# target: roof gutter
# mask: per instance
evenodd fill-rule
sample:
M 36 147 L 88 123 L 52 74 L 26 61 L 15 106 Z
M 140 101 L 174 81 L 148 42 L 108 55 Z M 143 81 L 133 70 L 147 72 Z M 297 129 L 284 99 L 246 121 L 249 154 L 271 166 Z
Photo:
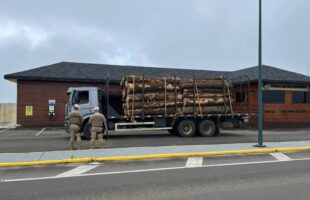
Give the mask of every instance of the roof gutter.
M 31 76 L 25 77 L 19 77 L 7 75 L 6 76 L 5 74 L 4 79 L 17 83 L 17 80 L 34 81 L 45 81 L 62 82 L 75 82 L 92 83 L 101 83 L 105 82 L 105 79 L 87 79 L 69 78 L 62 78 L 44 77 L 29 77 Z M 118 84 L 122 81 L 120 80 L 110 80 L 111 83 Z

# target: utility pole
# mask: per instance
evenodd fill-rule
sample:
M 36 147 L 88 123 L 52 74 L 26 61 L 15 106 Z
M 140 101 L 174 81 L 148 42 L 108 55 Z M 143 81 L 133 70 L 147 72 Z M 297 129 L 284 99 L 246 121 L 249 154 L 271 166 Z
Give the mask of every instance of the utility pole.
M 259 36 L 258 55 L 258 143 L 254 146 L 259 147 L 265 147 L 265 145 L 263 143 L 263 111 L 262 92 L 262 67 L 263 69 L 262 62 L 262 3 L 261 1 L 263 0 L 259 0 Z

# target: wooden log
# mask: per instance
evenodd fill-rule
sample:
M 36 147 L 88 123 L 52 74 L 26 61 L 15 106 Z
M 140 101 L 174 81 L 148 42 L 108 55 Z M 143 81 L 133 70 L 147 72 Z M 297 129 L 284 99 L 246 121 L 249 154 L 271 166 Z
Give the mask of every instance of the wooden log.
M 128 94 L 127 93 L 125 88 L 123 88 L 122 91 L 122 99 L 125 99 Z
M 142 83 L 143 81 L 143 77 L 141 76 L 126 76 L 124 77 L 123 78 L 122 83 L 128 82 L 129 83 L 133 83 L 134 80 L 137 83 Z M 145 83 L 150 82 L 164 82 L 164 77 L 159 77 L 144 76 L 144 81 Z M 168 82 L 173 83 L 175 79 L 177 83 L 178 82 L 181 80 L 180 77 L 176 77 L 174 80 L 174 77 L 170 76 L 171 77 L 165 77 L 166 78 L 166 82 Z
M 165 103 L 164 101 L 154 101 L 152 102 L 144 102 L 144 107 L 147 108 L 164 108 L 166 103 L 166 107 L 176 106 L 175 105 L 175 101 L 169 101 Z M 141 101 L 139 102 L 127 102 L 123 104 L 124 108 L 128 108 L 132 109 L 132 107 L 136 109 L 141 108 L 142 108 L 143 104 Z M 182 106 L 183 102 L 181 101 L 177 101 L 176 104 Z
M 228 91 L 232 84 L 226 79 L 222 77 L 202 78 L 195 79 L 195 86 L 192 79 L 187 79 L 180 81 L 182 79 L 177 78 L 176 85 L 177 92 L 175 95 L 175 84 L 174 77 L 167 77 L 166 84 L 162 77 L 144 77 L 143 81 L 141 76 L 133 77 L 132 75 L 124 78 L 122 82 L 123 92 L 123 109 L 125 115 L 141 115 L 143 110 L 145 115 L 162 115 L 166 113 L 169 114 L 194 114 L 194 110 L 196 114 L 201 111 L 204 114 L 214 114 L 212 113 L 223 114 L 225 110 L 224 104 L 228 105 L 231 103 L 229 97 Z M 229 111 L 229 106 L 226 106 L 226 111 Z M 144 98 L 142 94 L 142 89 L 144 92 Z M 145 99 L 143 104 L 141 100 Z M 196 110 L 193 109 L 195 105 Z M 133 84 L 133 79 L 135 80 Z M 224 87 L 226 91 L 224 92 Z
M 165 90 L 165 86 L 163 85 L 155 85 L 145 84 L 144 91 L 145 92 L 157 92 L 159 91 L 164 92 Z M 133 92 L 133 90 L 140 93 L 142 92 L 143 84 L 135 84 L 129 83 L 127 87 L 126 88 L 126 93 L 129 94 Z M 173 84 L 167 84 L 166 86 L 166 90 L 169 92 L 173 92 L 175 88 Z M 177 90 L 178 90 L 181 88 L 178 86 L 176 86 Z
M 195 97 L 198 98 L 198 95 L 200 99 L 201 98 L 224 98 L 224 94 L 222 93 L 200 93 L 199 95 L 196 93 L 195 92 Z M 194 96 L 194 94 L 192 93 L 183 93 L 183 98 L 193 98 Z M 228 98 L 228 95 L 225 95 L 226 98 Z
M 163 108 L 148 108 L 144 109 L 144 114 L 147 115 L 164 115 L 165 113 L 165 109 Z M 132 110 L 128 109 L 124 109 L 124 114 L 128 116 L 132 116 L 132 115 L 136 116 L 138 115 L 142 115 L 142 109 L 136 109 Z M 172 115 L 176 114 L 175 112 L 175 108 L 173 107 L 167 107 L 166 111 L 168 115 L 172 114 Z M 179 106 L 177 109 L 177 114 L 181 114 L 182 112 L 182 110 Z
M 163 87 L 164 89 L 165 83 L 164 81 L 153 81 L 149 82 L 149 81 L 144 83 L 144 86 L 148 88 L 148 87 L 152 87 L 156 88 L 159 87 Z M 143 87 L 143 83 L 135 82 L 136 83 L 130 82 L 125 82 L 125 87 L 129 87 L 129 88 L 133 87 L 133 85 L 136 87 L 141 87 L 141 88 Z M 179 83 L 174 84 L 173 82 L 166 82 L 167 87 L 169 85 L 174 85 L 172 86 L 177 85 L 178 87 Z
M 210 105 L 223 104 L 224 102 L 224 98 L 195 98 L 195 102 L 194 103 L 194 99 L 190 98 L 184 98 L 183 101 L 183 106 L 190 106 L 196 104 L 194 105 L 200 106 L 198 105 L 203 106 Z M 226 101 L 228 104 L 227 98 Z
M 151 101 L 160 100 L 164 100 L 165 98 L 165 94 L 162 92 L 157 92 L 155 93 L 148 93 L 144 94 L 144 97 L 145 101 Z M 134 101 L 142 101 L 142 94 L 140 93 L 136 93 L 134 96 L 131 94 L 126 95 L 126 98 L 124 100 L 127 102 L 132 101 L 134 98 Z M 169 100 L 174 100 L 175 98 L 175 94 L 171 92 L 167 93 L 166 99 Z M 182 95 L 181 93 L 177 93 L 177 100 L 182 100 Z
M 165 84 L 151 83 L 147 82 L 149 83 L 146 83 L 144 84 L 144 88 L 148 88 L 155 89 L 160 88 L 164 89 L 165 88 Z M 128 83 L 126 87 L 127 87 L 127 89 L 139 88 L 143 88 L 143 84 L 142 83 L 138 83 L 132 84 L 134 83 Z M 174 88 L 174 85 L 170 83 L 167 83 L 166 86 L 166 88 Z
M 147 85 L 165 85 L 165 79 L 163 77 L 159 77 L 153 78 L 145 77 L 144 79 L 144 83 Z M 135 81 L 131 80 L 123 80 L 120 85 L 121 85 L 121 88 L 125 88 L 128 87 L 129 84 L 143 84 L 142 78 L 140 79 L 135 79 Z M 180 79 L 178 78 L 175 80 L 170 77 L 166 77 L 166 84 L 174 84 L 172 85 L 178 84 L 180 83 Z
M 182 90 L 183 94 L 190 93 L 188 94 L 193 94 L 193 92 L 194 90 L 196 94 L 197 92 L 198 91 L 199 94 L 205 94 L 203 93 L 207 94 L 211 93 L 220 94 L 218 93 L 223 94 L 223 88 L 198 88 L 198 89 L 197 91 L 195 88 L 195 90 L 192 88 L 187 88 L 183 89 L 182 87 Z

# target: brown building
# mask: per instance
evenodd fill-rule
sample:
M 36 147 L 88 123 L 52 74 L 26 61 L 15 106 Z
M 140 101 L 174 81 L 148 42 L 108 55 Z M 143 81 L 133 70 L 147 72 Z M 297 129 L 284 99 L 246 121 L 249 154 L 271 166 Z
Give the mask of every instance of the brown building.
M 222 75 L 227 77 L 234 83 L 234 89 L 233 93 L 235 98 L 234 109 L 234 113 L 249 113 L 247 126 L 256 127 L 257 121 L 257 81 L 258 67 L 252 67 L 236 71 L 218 71 L 179 69 L 147 67 L 127 66 L 96 64 L 62 62 L 54 64 L 16 73 L 5 75 L 4 78 L 17 83 L 17 123 L 23 126 L 63 126 L 65 115 L 65 106 L 67 99 L 66 91 L 70 87 L 90 86 L 101 87 L 104 91 L 105 85 L 105 77 L 109 73 L 110 81 L 110 103 L 120 106 L 115 106 L 120 112 L 121 108 L 121 92 L 119 83 L 124 75 L 168 76 L 192 77 L 213 76 L 217 76 Z M 263 66 L 263 90 L 264 108 L 264 126 L 268 128 L 299 127 L 310 127 L 310 77 L 303 75 L 268 66 Z M 55 101 L 55 117 L 48 116 L 48 106 L 50 100 Z

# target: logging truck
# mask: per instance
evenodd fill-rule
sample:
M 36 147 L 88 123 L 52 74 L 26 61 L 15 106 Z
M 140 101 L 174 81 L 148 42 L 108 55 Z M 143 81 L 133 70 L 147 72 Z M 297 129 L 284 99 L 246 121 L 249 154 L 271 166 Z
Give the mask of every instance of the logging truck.
M 121 94 L 116 97 L 111 98 L 110 93 L 109 75 L 107 75 L 105 80 L 104 87 L 70 87 L 67 92 L 69 98 L 66 107 L 65 131 L 69 132 L 70 123 L 69 125 L 68 115 L 74 104 L 78 104 L 81 108 L 79 110 L 83 116 L 84 120 L 81 130 L 82 134 L 85 138 L 89 138 L 90 134 L 88 121 L 94 107 L 98 106 L 107 119 L 107 129 L 117 132 L 124 131 L 141 131 L 164 130 L 168 131 L 172 134 L 184 137 L 191 137 L 197 135 L 205 137 L 216 136 L 220 135 L 221 128 L 229 127 L 231 128 L 241 124 L 246 114 L 238 113 L 234 113 L 233 108 L 232 85 L 228 79 L 222 76 L 215 77 L 201 78 L 196 77 L 190 78 L 181 78 L 176 76 L 170 77 L 130 76 L 125 76 L 120 84 Z

